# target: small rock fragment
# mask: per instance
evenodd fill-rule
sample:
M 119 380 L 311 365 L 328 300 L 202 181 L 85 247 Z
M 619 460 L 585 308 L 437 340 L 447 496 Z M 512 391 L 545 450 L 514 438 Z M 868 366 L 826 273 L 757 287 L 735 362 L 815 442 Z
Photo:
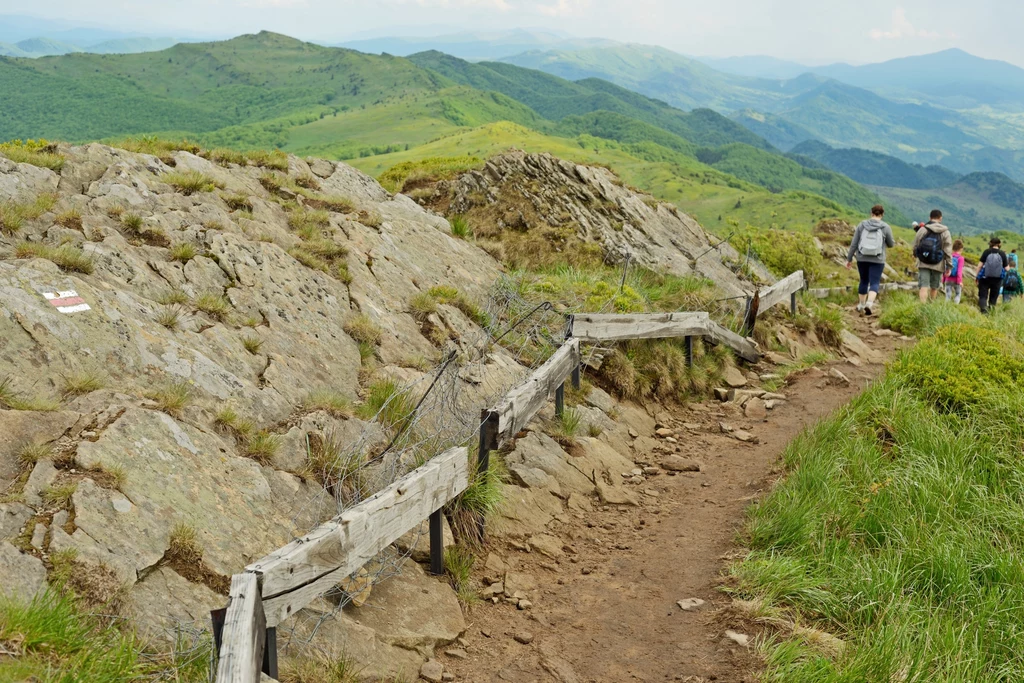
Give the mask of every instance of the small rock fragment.
M 730 366 L 723 372 L 723 379 L 728 386 L 732 388 L 741 388 L 747 385 L 748 381 L 741 371 L 735 367 Z
M 466 651 L 459 648 L 445 650 L 445 654 L 450 657 L 462 660 L 467 659 L 468 655 Z
M 420 678 L 421 678 L 432 683 L 442 683 L 443 679 L 443 665 L 436 660 L 432 659 L 422 665 L 420 672 Z
M 750 639 L 748 635 L 731 630 L 725 630 L 725 636 L 726 638 L 741 646 L 746 647 L 749 645 Z
M 766 402 L 759 398 L 750 398 L 744 406 L 744 414 L 746 418 L 753 420 L 764 420 L 767 416 L 767 411 Z
M 513 636 L 515 641 L 524 644 L 531 644 L 534 640 L 534 636 L 532 632 L 522 631 L 518 632 Z
M 662 469 L 672 472 L 699 472 L 701 467 L 700 463 L 696 461 L 683 458 L 679 456 L 672 455 L 665 458 L 660 461 L 660 465 Z
M 690 598 L 678 601 L 677 604 L 683 611 L 695 611 L 705 605 L 705 601 L 698 598 Z
M 847 385 L 851 383 L 847 376 L 837 369 L 833 367 L 829 369 L 828 374 L 829 378 L 836 380 L 842 384 Z

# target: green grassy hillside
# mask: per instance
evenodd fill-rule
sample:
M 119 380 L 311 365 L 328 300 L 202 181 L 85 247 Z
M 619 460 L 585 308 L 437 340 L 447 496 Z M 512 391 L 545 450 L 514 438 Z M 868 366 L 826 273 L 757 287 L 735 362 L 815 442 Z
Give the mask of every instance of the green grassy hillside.
M 804 165 L 808 159 L 845 175 L 856 182 L 871 185 L 912 189 L 929 189 L 948 186 L 958 182 L 960 175 L 939 165 L 924 166 L 908 163 L 895 157 L 862 149 L 851 148 L 837 149 L 816 140 L 802 143 L 793 148 L 789 156 Z

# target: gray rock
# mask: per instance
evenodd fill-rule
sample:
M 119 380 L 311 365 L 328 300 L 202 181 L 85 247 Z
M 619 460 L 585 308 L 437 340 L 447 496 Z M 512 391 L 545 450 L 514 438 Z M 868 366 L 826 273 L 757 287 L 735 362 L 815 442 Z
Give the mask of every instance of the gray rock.
M 54 481 L 58 475 L 58 471 L 51 461 L 47 460 L 41 460 L 36 463 L 23 491 L 26 503 L 31 506 L 38 508 L 42 505 L 42 492 L 46 490 Z
M 725 638 L 734 643 L 743 647 L 747 647 L 750 643 L 750 638 L 748 635 L 731 630 L 725 630 Z
M 705 601 L 698 598 L 690 598 L 682 600 L 676 602 L 682 611 L 696 611 L 705 605 Z
M 33 443 L 42 444 L 55 441 L 77 423 L 81 416 L 77 413 L 68 411 L 46 412 L 30 411 L 0 410 L 0 488 L 14 480 L 23 469 L 16 456 L 23 446 Z M 16 326 L 10 326 L 10 335 L 6 334 L 10 323 L 0 322 L 0 336 L 7 346 L 14 345 L 18 352 L 26 354 L 26 359 L 31 357 L 31 347 L 35 345 L 32 340 L 26 340 L 28 344 L 20 348 L 19 339 L 23 339 L 25 334 L 23 329 L 20 335 L 15 332 Z M 16 382 L 14 388 L 29 395 L 38 395 L 40 389 L 26 385 L 22 386 Z M 6 376 L 0 371 L 0 377 Z M 0 370 L 4 367 L 0 362 Z
M 747 378 L 740 370 L 733 366 L 728 366 L 723 373 L 723 379 L 730 388 L 741 388 L 746 386 L 748 382 Z
M 729 435 L 737 440 L 746 443 L 759 443 L 759 438 L 756 436 L 744 430 L 736 430 Z
M 539 534 L 530 538 L 528 543 L 532 551 L 537 552 L 553 559 L 557 559 L 565 555 L 562 549 L 563 543 L 559 538 L 546 534 Z
M 517 642 L 523 644 L 529 644 L 533 642 L 535 638 L 534 634 L 532 632 L 524 631 L 519 631 L 514 634 L 513 638 Z
M 443 665 L 436 660 L 431 659 L 423 664 L 420 670 L 420 678 L 433 683 L 441 683 L 443 680 Z
M 841 384 L 847 385 L 850 384 L 850 380 L 846 375 L 836 368 L 833 367 L 828 370 L 828 377 L 837 381 Z
M 33 533 L 31 543 L 34 548 L 39 551 L 44 551 L 44 543 L 47 530 L 47 525 L 43 523 L 37 523 L 33 530 Z
M 607 414 L 613 412 L 617 406 L 617 402 L 606 392 L 600 388 L 594 387 L 588 393 L 585 400 L 587 404 L 602 411 Z
M 19 536 L 26 523 L 33 515 L 33 511 L 25 505 L 17 502 L 10 503 L 0 503 L 0 542 L 11 540 Z
M 549 490 L 556 495 L 561 495 L 561 491 L 557 481 L 543 470 L 538 468 L 530 467 L 523 465 L 513 464 L 508 466 L 508 469 L 513 481 L 518 485 L 528 488 L 536 488 Z
M 634 493 L 624 488 L 609 485 L 599 480 L 596 486 L 597 493 L 601 502 L 607 505 L 638 506 L 639 502 Z
M 164 648 L 173 644 L 176 631 L 182 627 L 205 627 L 211 610 L 227 605 L 227 597 L 217 594 L 205 586 L 189 582 L 168 567 L 159 567 L 133 586 L 129 594 L 127 610 L 140 635 L 147 644 L 157 648 Z
M 27 603 L 46 587 L 46 570 L 42 562 L 35 557 L 21 553 L 11 544 L 4 542 L 0 542 L 0 576 L 5 577 L 0 583 L 0 597 L 19 602 Z
M 767 416 L 766 402 L 759 398 L 750 398 L 744 405 L 744 414 L 748 419 L 757 420 L 764 420 Z
M 660 464 L 661 468 L 671 472 L 699 472 L 701 469 L 701 465 L 699 462 L 673 455 L 661 459 Z

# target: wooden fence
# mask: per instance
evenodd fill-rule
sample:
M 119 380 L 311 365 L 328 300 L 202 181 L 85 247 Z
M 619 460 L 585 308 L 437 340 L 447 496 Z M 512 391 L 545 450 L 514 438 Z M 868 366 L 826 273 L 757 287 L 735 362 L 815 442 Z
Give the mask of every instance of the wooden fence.
M 232 577 L 228 607 L 213 613 L 215 637 L 219 653 L 216 683 L 257 683 L 261 671 L 276 677 L 276 626 L 346 578 L 426 518 L 430 520 L 431 572 L 443 574 L 442 507 L 468 488 L 472 477 L 467 448 L 455 448 L 435 457 L 370 498 L 251 565 Z M 482 411 L 477 469 L 484 473 L 489 467 L 489 454 L 520 432 L 553 397 L 557 415 L 563 414 L 566 381 L 580 386 L 581 342 L 611 342 L 640 339 L 686 338 L 687 362 L 692 363 L 693 338 L 729 345 L 742 359 L 755 363 L 761 357 L 753 343 L 712 320 L 707 312 L 636 315 L 590 314 L 568 316 L 567 339 L 554 355 L 493 407 Z M 788 299 L 795 310 L 795 294 L 806 287 L 803 272 L 797 272 L 757 294 L 762 312 Z

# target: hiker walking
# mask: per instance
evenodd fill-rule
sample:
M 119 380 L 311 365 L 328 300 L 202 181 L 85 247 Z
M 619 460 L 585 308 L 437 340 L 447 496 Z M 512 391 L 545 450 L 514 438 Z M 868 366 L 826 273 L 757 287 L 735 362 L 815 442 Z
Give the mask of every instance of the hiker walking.
M 1014 298 L 1021 295 L 1024 290 L 1024 283 L 1018 270 L 1016 263 L 1011 254 L 1008 258 L 1008 265 L 1003 277 L 1002 292 L 1003 303 L 1008 303 Z
M 1003 276 L 1009 260 L 1005 252 L 1001 251 L 1001 240 L 997 237 L 993 237 L 990 241 L 990 246 L 982 255 L 980 260 L 981 264 L 977 278 L 979 293 L 979 307 L 982 313 L 986 313 L 998 303 L 1000 290 L 1003 285 Z
M 945 287 L 946 301 L 954 300 L 959 305 L 961 301 L 963 286 L 964 258 L 962 254 L 963 244 L 963 240 L 957 239 L 953 242 L 951 258 L 951 267 L 949 272 L 944 275 L 943 280 Z
M 853 260 L 856 258 L 860 279 L 858 291 L 859 299 L 857 310 L 870 316 L 877 311 L 877 298 L 886 261 L 886 248 L 895 246 L 895 240 L 890 226 L 883 221 L 884 209 L 880 204 L 871 209 L 871 218 L 860 223 L 856 229 L 848 252 L 846 268 L 851 268 Z
M 916 233 L 913 252 L 918 261 L 919 277 L 919 299 L 924 303 L 937 298 L 944 274 L 950 272 L 951 268 L 952 239 L 948 229 L 942 222 L 942 211 L 933 209 L 929 222 L 923 225 Z

